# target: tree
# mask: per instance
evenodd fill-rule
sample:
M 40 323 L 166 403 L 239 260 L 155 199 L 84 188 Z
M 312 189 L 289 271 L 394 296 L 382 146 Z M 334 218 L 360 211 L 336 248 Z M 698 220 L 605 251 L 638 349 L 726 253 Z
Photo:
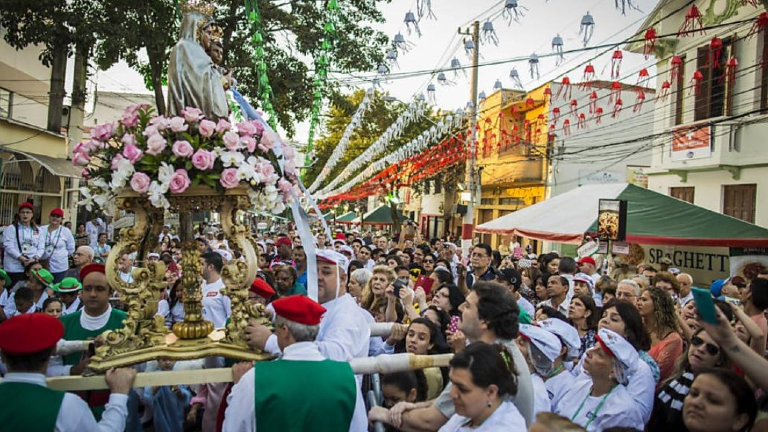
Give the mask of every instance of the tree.
M 376 92 L 363 120 L 361 127 L 356 129 L 350 138 L 349 145 L 345 154 L 327 177 L 325 183 L 337 177 L 346 166 L 365 151 L 400 115 L 407 108 L 403 103 L 386 101 L 384 93 Z M 341 138 L 354 113 L 364 96 L 364 90 L 359 90 L 354 93 L 340 99 L 329 107 L 325 123 L 325 130 L 315 144 L 315 154 L 318 161 L 306 171 L 305 184 L 311 184 L 320 172 Z M 415 138 L 433 125 L 428 116 L 411 124 L 398 139 L 392 141 L 383 154 L 388 154 Z M 354 177 L 357 173 L 353 173 L 350 178 Z

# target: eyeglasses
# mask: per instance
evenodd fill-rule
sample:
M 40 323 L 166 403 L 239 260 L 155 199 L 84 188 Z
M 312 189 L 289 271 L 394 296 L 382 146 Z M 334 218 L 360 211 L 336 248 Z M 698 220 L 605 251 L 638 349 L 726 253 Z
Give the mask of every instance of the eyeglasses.
M 471 257 L 483 258 L 487 258 L 488 256 L 481 253 L 473 253 L 472 252 Z
M 428 264 L 433 264 L 436 262 L 432 260 L 423 260 L 423 263 Z
M 706 350 L 710 355 L 714 356 L 720 353 L 720 348 L 710 343 L 706 343 Z M 694 347 L 698 347 L 705 343 L 704 340 L 697 336 L 695 336 L 691 339 L 691 343 Z

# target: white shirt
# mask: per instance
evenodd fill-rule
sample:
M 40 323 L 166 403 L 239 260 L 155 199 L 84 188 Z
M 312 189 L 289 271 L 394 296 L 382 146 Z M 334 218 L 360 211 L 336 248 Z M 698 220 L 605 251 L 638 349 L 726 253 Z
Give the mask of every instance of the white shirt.
M 203 310 L 203 318 L 212 322 L 215 328 L 224 328 L 227 320 L 231 314 L 231 301 L 229 297 L 225 296 L 219 292 L 226 287 L 220 277 L 219 279 L 210 284 L 203 282 L 202 286 L 203 296 L 202 300 Z
M 15 292 L 8 297 L 8 301 L 4 309 L 5 314 L 6 318 L 10 318 L 16 315 L 19 315 L 15 302 Z M 29 308 L 25 313 L 29 314 L 43 311 L 43 304 L 48 298 L 47 290 L 43 290 L 40 299 Z
M 94 317 L 92 317 L 83 310 L 80 316 L 80 323 L 81 327 L 85 330 L 90 331 L 98 330 L 106 326 L 111 314 L 112 308 L 110 304 L 106 311 L 101 315 Z
M 536 373 L 532 373 L 531 378 L 533 386 L 534 398 L 534 417 L 540 412 L 551 412 L 551 405 L 547 389 L 541 376 Z
M 97 423 L 90 409 L 84 400 L 72 393 L 65 393 L 57 416 L 54 431 L 59 432 L 108 432 L 112 431 L 121 432 L 125 429 L 126 420 L 128 413 L 127 406 L 128 396 L 123 394 L 111 394 L 101 420 Z M 45 375 L 36 373 L 9 373 L 5 376 L 4 381 L 34 384 L 46 387 Z
M 517 302 L 518 306 L 524 310 L 532 319 L 535 317 L 535 307 L 525 298 L 521 296 L 517 299 Z
M 595 397 L 590 395 L 592 380 L 582 380 L 577 382 L 569 389 L 561 400 L 555 413 L 563 416 L 587 429 L 588 432 L 598 432 L 611 427 L 625 427 L 644 430 L 645 424 L 635 401 L 624 386 L 618 385 L 608 394 Z
M 17 240 L 16 229 L 13 224 L 6 226 L 2 233 L 3 239 L 4 256 L 3 263 L 3 269 L 10 273 L 22 273 L 24 270 L 24 266 L 18 259 L 22 254 L 28 258 L 39 257 L 43 252 L 38 250 L 39 238 L 41 234 L 39 227 L 36 232 L 31 226 L 18 225 L 18 242 Z M 21 250 L 18 246 L 21 245 Z
M 555 309 L 560 312 L 566 317 L 568 317 L 568 313 L 571 297 L 570 295 L 567 295 L 564 301 L 556 308 Z M 546 306 L 552 307 L 554 308 L 551 298 L 541 303 L 542 304 Z
M 41 258 L 50 260 L 50 272 L 55 273 L 66 272 L 69 268 L 69 256 L 75 252 L 75 241 L 71 232 L 68 228 L 61 226 L 52 232 L 49 232 L 49 225 L 40 227 L 40 233 L 37 247 Z
M 527 431 L 525 421 L 513 403 L 505 401 L 478 427 L 472 427 L 469 425 L 470 419 L 461 415 L 455 414 L 449 419 L 447 423 L 440 428 L 438 432 L 496 432 L 500 431 L 511 432 L 523 432 Z
M 132 272 L 131 274 L 132 269 L 127 272 L 118 271 L 119 276 L 122 281 L 126 283 L 133 283 L 133 279 Z
M 70 314 L 78 311 L 80 307 L 81 303 L 80 297 L 79 296 L 75 298 L 75 300 L 68 306 L 67 306 L 62 303 L 63 307 L 62 312 L 62 316 Z
M 227 400 L 228 404 L 223 423 L 222 432 L 256 432 L 255 394 L 255 385 L 254 368 L 251 368 L 232 388 Z M 299 342 L 286 347 L 281 359 L 286 360 L 321 361 L 326 359 L 320 352 L 316 342 Z M 367 418 L 361 392 L 356 391 L 356 403 L 350 431 L 361 432 L 367 431 Z M 362 418 L 357 414 L 361 412 Z
M 550 401 L 551 411 L 554 412 L 557 408 L 559 401 L 565 393 L 574 383 L 576 379 L 571 373 L 564 369 L 563 371 L 545 381 L 545 385 Z M 580 375 L 579 378 L 584 379 L 589 379 L 589 377 L 585 375 Z
M 98 242 L 98 235 L 100 231 L 100 227 L 97 222 L 96 224 L 91 221 L 87 221 L 85 225 L 85 230 L 89 237 L 89 246 L 95 250 L 97 246 Z
M 327 310 L 321 321 L 316 343 L 318 349 L 325 359 L 339 361 L 348 361 L 354 358 L 367 358 L 370 345 L 370 327 L 365 315 L 365 311 L 357 305 L 355 299 L 347 293 L 338 298 L 322 304 Z M 367 431 L 367 417 L 364 405 L 359 403 L 355 408 L 351 431 Z M 271 335 L 268 339 L 264 350 L 274 355 L 280 353 L 276 335 Z M 356 375 L 359 394 L 362 384 L 362 375 Z

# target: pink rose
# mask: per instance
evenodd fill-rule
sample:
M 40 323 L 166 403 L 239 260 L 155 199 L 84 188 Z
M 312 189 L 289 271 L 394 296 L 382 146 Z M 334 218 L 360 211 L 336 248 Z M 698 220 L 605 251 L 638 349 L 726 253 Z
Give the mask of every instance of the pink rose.
M 216 126 L 216 132 L 219 133 L 223 133 L 230 130 L 231 128 L 231 124 L 227 121 L 224 119 L 219 119 L 219 120 Z
M 169 120 L 169 125 L 170 129 L 174 132 L 183 132 L 187 130 L 189 126 L 184 123 L 184 118 L 180 117 L 174 117 Z
M 169 187 L 171 192 L 175 194 L 182 193 L 188 188 L 191 182 L 185 169 L 177 169 L 172 176 Z
M 237 169 L 233 168 L 229 168 L 222 171 L 220 178 L 220 182 L 223 187 L 227 189 L 231 189 L 237 187 L 240 181 L 237 173 Z
M 86 168 L 84 168 L 81 173 L 81 177 L 86 180 L 90 179 L 90 171 Z
M 123 150 L 123 156 L 130 160 L 134 164 L 143 156 L 143 152 L 134 144 L 128 144 Z
M 192 163 L 195 168 L 203 171 L 212 169 L 214 166 L 216 155 L 212 152 L 201 149 L 196 151 L 192 157 Z
M 240 138 L 245 145 L 248 152 L 253 153 L 255 150 L 257 145 L 256 140 L 252 137 L 248 136 Z
M 181 113 L 185 119 L 189 122 L 195 122 L 203 118 L 203 114 L 201 110 L 197 108 L 190 107 L 186 107 Z
M 151 182 L 150 178 L 147 174 L 140 172 L 135 172 L 130 181 L 130 185 L 133 190 L 138 193 L 145 193 L 149 190 L 149 186 Z
M 124 146 L 133 145 L 135 146 L 137 143 L 135 136 L 132 134 L 125 134 L 121 140 L 121 141 Z
M 210 137 L 214 132 L 217 124 L 209 120 L 202 120 L 199 125 L 198 128 L 200 134 L 205 137 Z
M 174 142 L 172 146 L 172 151 L 176 156 L 188 158 L 192 156 L 194 152 L 194 148 L 192 146 L 188 141 L 184 140 Z
M 123 125 L 127 127 L 135 127 L 138 123 L 139 120 L 138 109 L 132 111 L 130 106 L 122 115 L 121 120 L 120 120 Z
M 152 155 L 156 155 L 163 151 L 167 145 L 166 139 L 158 133 L 158 134 L 151 135 L 147 141 L 147 149 L 146 153 Z
M 162 115 L 154 117 L 149 121 L 149 124 L 155 127 L 157 131 L 161 131 L 169 127 L 169 119 Z M 144 133 L 146 134 L 144 135 L 152 135 L 150 134 Z
M 264 134 L 263 134 L 259 144 L 260 149 L 261 147 L 266 148 L 265 152 L 270 149 L 274 148 L 275 143 L 274 140 L 274 135 L 270 133 L 266 133 Z
M 252 136 L 256 133 L 256 129 L 254 125 L 250 122 L 241 122 L 237 124 L 238 133 L 239 132 L 241 136 Z
M 72 157 L 72 161 L 73 165 L 78 166 L 85 166 L 89 165 L 90 157 L 87 153 L 83 152 L 74 152 Z
M 291 192 L 293 187 L 292 183 L 282 178 L 278 181 L 277 185 L 278 189 L 281 193 L 285 195 L 289 195 Z
M 228 150 L 233 151 L 237 150 L 241 148 L 239 135 L 232 131 L 230 131 L 225 133 L 223 137 L 223 141 Z
M 87 141 L 84 141 L 77 144 L 75 146 L 73 150 L 73 153 L 77 153 L 79 152 L 83 153 L 88 154 L 94 149 L 91 145 L 91 140 Z
M 112 159 L 110 167 L 112 171 L 117 171 L 118 169 L 118 163 L 123 160 L 126 159 L 120 154 L 116 154 Z
M 269 178 L 275 174 L 275 170 L 273 165 L 269 162 L 265 161 L 260 163 L 255 167 L 257 172 L 261 173 L 265 178 Z
M 286 174 L 294 176 L 296 175 L 296 170 L 295 163 L 293 159 L 289 160 L 286 160 L 283 167 Z
M 105 141 L 112 137 L 114 126 L 112 123 L 106 123 L 95 126 L 91 130 L 91 137 L 96 140 Z
M 149 124 L 142 133 L 143 135 L 148 137 L 159 133 L 160 132 L 159 128 L 157 124 L 151 125 L 153 124 Z

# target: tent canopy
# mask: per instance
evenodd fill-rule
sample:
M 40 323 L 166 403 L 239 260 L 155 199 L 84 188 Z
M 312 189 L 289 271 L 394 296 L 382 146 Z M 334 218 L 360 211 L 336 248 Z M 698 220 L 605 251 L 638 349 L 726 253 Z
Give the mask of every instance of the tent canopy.
M 596 233 L 599 199 L 618 199 L 627 201 L 627 216 L 626 241 L 637 244 L 737 247 L 758 247 L 768 244 L 768 230 L 763 228 L 677 199 L 648 189 L 625 183 L 616 184 L 583 186 L 478 226 L 476 232 L 496 234 L 512 234 L 535 239 L 565 243 L 580 244 L 585 233 Z
M 370 225 L 394 225 L 391 214 L 391 208 L 387 205 L 383 205 L 367 213 L 363 217 L 363 224 Z M 401 223 L 407 219 L 408 219 L 405 215 L 398 210 L 396 210 Z
M 355 218 L 356 220 L 358 218 L 356 212 L 352 211 L 350 211 L 336 218 L 336 223 L 350 224 L 355 222 Z

